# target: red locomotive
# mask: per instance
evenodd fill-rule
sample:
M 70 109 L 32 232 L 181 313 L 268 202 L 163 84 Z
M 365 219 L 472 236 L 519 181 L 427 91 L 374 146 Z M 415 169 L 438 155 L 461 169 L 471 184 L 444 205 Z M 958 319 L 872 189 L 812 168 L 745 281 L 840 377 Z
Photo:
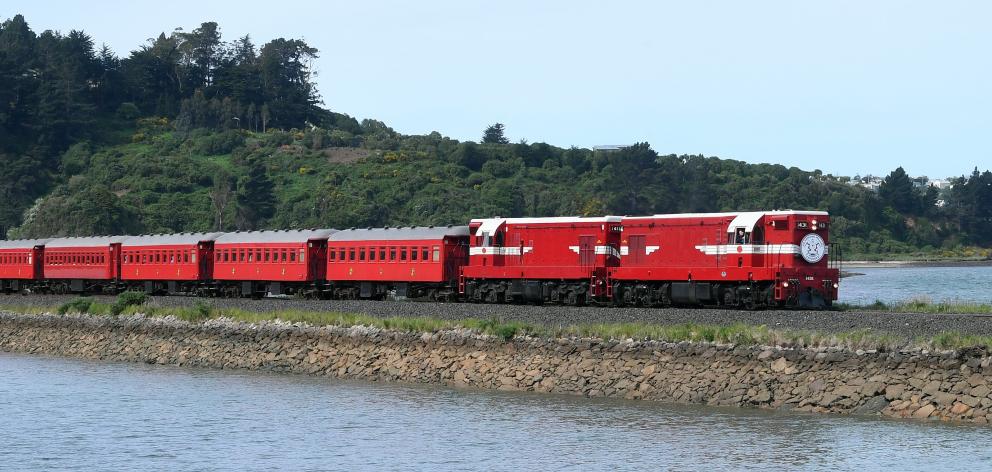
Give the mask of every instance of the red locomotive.
M 837 299 L 839 272 L 829 261 L 829 215 L 814 211 L 767 211 L 618 217 L 487 218 L 471 220 L 470 226 L 266 231 L 0 241 L 0 291 L 91 292 L 115 293 L 127 289 L 158 293 L 240 297 L 287 294 L 315 298 L 418 298 L 496 303 L 554 303 L 581 305 L 592 303 L 641 306 L 704 305 L 752 308 L 768 306 L 826 307 Z
M 584 218 L 559 217 L 555 218 L 496 218 L 471 220 L 469 228 L 472 233 L 469 264 L 462 269 L 461 291 L 468 300 L 496 303 L 517 301 L 562 303 L 580 305 L 592 300 L 608 299 L 610 287 L 607 281 L 607 268 L 616 266 L 619 262 L 618 249 L 621 231 L 621 217 Z
M 613 300 L 617 305 L 632 304 L 646 306 L 679 304 L 706 304 L 746 307 L 792 305 L 818 307 L 830 305 L 837 297 L 839 270 L 828 267 L 828 234 L 829 218 L 826 212 L 804 211 L 756 212 L 656 215 L 647 217 L 627 217 L 623 219 L 623 240 L 620 248 L 622 263 L 610 269 L 610 280 L 613 285 Z

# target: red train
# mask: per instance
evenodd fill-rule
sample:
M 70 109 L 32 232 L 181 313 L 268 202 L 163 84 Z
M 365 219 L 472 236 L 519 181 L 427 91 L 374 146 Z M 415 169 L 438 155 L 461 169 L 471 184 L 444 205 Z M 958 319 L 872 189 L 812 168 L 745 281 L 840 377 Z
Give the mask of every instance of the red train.
M 603 304 L 648 306 L 704 305 L 752 308 L 771 306 L 825 307 L 837 299 L 839 272 L 829 261 L 828 214 L 814 211 L 768 211 L 616 217 L 489 218 L 472 220 L 468 226 L 302 230 L 43 239 L 0 242 L 0 292 L 37 291 L 59 293 L 115 293 L 125 290 L 205 296 L 254 297 L 285 294 L 314 298 L 359 299 L 406 298 L 497 303 Z

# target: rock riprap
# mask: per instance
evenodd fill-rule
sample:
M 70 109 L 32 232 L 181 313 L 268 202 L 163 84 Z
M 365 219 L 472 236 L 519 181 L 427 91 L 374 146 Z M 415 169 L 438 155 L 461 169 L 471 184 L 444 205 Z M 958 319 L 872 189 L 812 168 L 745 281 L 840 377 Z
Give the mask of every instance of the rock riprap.
M 838 348 L 802 349 L 698 343 L 569 338 L 553 339 L 518 337 L 508 340 L 458 329 L 427 333 L 412 333 L 365 327 L 319 327 L 274 321 L 255 324 L 219 319 L 196 324 L 169 318 L 33 315 L 0 312 L 0 351 L 196 367 L 257 370 L 380 381 L 414 382 L 511 391 L 527 391 L 685 403 L 964 421 L 987 424 L 992 417 L 992 371 L 989 354 L 983 350 L 880 352 Z

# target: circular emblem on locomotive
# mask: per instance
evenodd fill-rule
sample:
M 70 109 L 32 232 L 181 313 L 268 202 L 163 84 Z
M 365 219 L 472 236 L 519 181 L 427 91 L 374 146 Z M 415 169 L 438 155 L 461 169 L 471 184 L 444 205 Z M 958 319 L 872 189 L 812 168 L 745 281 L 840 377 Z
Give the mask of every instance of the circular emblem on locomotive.
M 801 241 L 800 246 L 800 253 L 805 260 L 810 263 L 815 263 L 820 261 L 825 254 L 826 249 L 824 240 L 818 234 L 810 233 L 805 236 Z

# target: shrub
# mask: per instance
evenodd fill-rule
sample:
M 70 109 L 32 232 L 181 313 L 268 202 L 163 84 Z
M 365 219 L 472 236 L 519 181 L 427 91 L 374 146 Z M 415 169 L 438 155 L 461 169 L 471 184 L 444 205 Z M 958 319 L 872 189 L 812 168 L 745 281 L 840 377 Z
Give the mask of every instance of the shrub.
M 127 291 L 118 295 L 117 300 L 111 307 L 111 314 L 115 316 L 121 314 L 128 306 L 139 306 L 144 304 L 147 300 L 145 293 L 137 291 Z
M 198 301 L 195 306 L 195 311 L 197 319 L 201 320 L 210 318 L 213 310 L 211 306 L 201 301 Z
M 222 155 L 231 153 L 233 150 L 243 145 L 245 141 L 244 135 L 238 131 L 234 130 L 229 130 L 222 133 L 209 134 L 205 136 L 195 138 L 192 147 L 194 153 L 205 155 Z
M 57 314 L 62 315 L 69 313 L 87 313 L 93 303 L 92 299 L 85 297 L 81 297 L 61 305 L 57 310 Z
M 123 119 L 128 120 L 132 120 L 137 119 L 140 115 L 140 110 L 134 103 L 130 102 L 125 102 L 120 105 L 116 111 L 117 117 Z

